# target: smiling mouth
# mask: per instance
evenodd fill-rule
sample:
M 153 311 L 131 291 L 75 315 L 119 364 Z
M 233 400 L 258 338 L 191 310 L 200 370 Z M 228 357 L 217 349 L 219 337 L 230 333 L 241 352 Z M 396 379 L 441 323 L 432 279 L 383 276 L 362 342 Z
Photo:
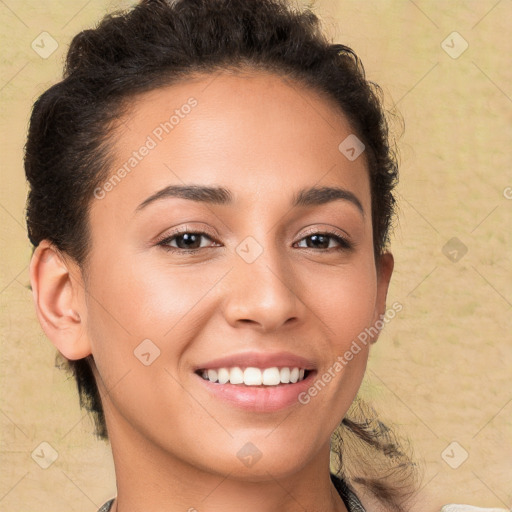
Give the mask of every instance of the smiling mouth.
M 311 373 L 311 370 L 297 367 L 272 367 L 266 368 L 248 367 L 244 368 L 237 366 L 235 367 L 224 367 L 213 369 L 199 369 L 195 373 L 205 380 L 219 384 L 229 384 L 245 386 L 258 386 L 262 387 L 271 386 L 278 386 L 282 384 L 294 384 L 303 380 Z

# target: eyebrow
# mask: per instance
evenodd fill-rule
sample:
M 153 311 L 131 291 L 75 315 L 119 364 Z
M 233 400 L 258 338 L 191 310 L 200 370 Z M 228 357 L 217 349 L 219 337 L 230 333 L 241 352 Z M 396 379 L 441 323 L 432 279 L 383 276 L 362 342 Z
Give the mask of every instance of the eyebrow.
M 147 198 L 136 208 L 135 212 L 138 212 L 154 202 L 167 198 L 180 198 L 209 204 L 222 205 L 231 205 L 234 201 L 231 191 L 223 187 L 217 186 L 216 187 L 190 184 L 191 185 L 170 185 L 158 191 Z M 339 187 L 310 187 L 312 188 L 302 189 L 295 194 L 291 202 L 291 207 L 305 207 L 322 205 L 339 200 L 347 201 L 355 205 L 364 217 L 364 210 L 362 205 L 358 198 L 350 191 Z

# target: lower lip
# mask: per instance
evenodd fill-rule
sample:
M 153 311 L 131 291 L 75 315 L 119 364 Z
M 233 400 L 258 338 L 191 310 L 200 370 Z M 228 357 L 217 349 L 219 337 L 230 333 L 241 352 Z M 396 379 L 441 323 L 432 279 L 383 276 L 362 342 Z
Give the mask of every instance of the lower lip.
M 252 386 L 214 383 L 208 380 L 203 379 L 200 375 L 194 374 L 206 388 L 210 394 L 225 401 L 234 406 L 246 410 L 256 412 L 271 412 L 280 410 L 291 406 L 291 405 L 300 403 L 298 399 L 299 394 L 306 391 L 310 386 L 317 371 L 310 371 L 306 378 L 296 383 L 281 384 L 274 386 Z

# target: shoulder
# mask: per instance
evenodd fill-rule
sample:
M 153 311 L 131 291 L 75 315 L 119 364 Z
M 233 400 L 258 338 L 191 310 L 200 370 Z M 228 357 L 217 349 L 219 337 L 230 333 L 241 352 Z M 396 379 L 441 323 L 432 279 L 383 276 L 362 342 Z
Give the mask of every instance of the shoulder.
M 367 512 L 363 506 L 352 488 L 341 478 L 331 473 L 331 479 L 342 499 L 349 512 Z
M 99 512 L 109 512 L 113 503 L 115 498 L 112 498 L 103 505 L 98 511 Z

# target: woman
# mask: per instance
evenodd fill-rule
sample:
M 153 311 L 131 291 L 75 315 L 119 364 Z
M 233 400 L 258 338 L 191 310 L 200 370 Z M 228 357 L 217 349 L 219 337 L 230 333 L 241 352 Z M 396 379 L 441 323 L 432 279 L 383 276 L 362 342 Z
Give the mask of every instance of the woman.
M 326 511 L 411 510 L 415 467 L 396 444 L 393 434 L 362 405 L 361 416 L 347 417 L 363 378 L 370 345 L 376 341 L 388 312 L 386 295 L 393 268 L 388 234 L 393 212 L 397 168 L 377 87 L 365 79 L 362 65 L 349 47 L 328 42 L 310 10 L 296 11 L 279 0 L 147 0 L 126 13 L 107 16 L 97 28 L 76 35 L 68 52 L 64 79 L 44 93 L 33 107 L 24 162 L 30 186 L 26 220 L 34 252 L 29 270 L 38 319 L 75 376 L 82 402 L 96 417 L 99 437 L 110 439 L 116 471 L 118 495 L 103 506 L 102 511 L 167 510 Z M 336 474 L 330 472 L 331 449 L 340 458 Z M 357 464 L 362 451 L 373 464 Z M 352 449 L 357 455 L 351 460 L 341 456 Z

